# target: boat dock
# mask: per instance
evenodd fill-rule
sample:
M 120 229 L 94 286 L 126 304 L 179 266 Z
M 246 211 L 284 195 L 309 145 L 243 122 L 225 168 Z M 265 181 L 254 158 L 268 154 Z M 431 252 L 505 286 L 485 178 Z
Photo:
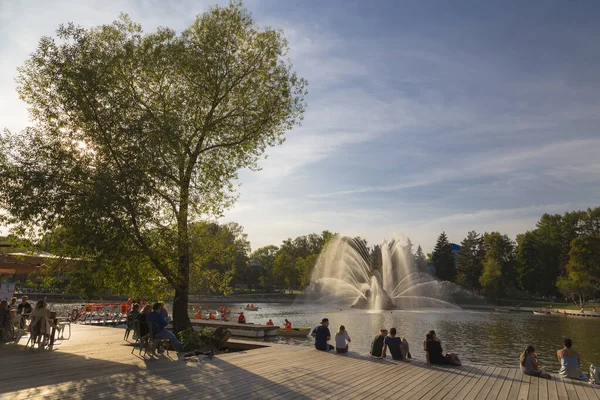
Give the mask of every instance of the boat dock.
M 192 319 L 191 321 L 194 328 L 212 328 L 223 327 L 228 329 L 232 334 L 232 336 L 241 337 L 259 338 L 276 336 L 276 333 L 279 326 L 272 326 L 248 323 L 242 324 L 235 322 L 230 322 L 215 320 Z M 172 324 L 168 324 L 168 329 L 172 329 Z
M 279 344 L 268 344 L 258 349 L 217 355 L 211 360 L 202 358 L 185 361 L 182 354 L 170 353 L 170 358 L 164 354 L 152 359 L 144 359 L 131 352 L 132 346 L 123 341 L 123 328 L 82 325 L 73 325 L 73 333 L 70 340 L 58 342 L 54 351 L 24 349 L 24 345 L 0 345 L 0 358 L 3 368 L 0 399 L 86 399 L 107 398 L 180 399 L 198 398 L 207 399 L 275 399 L 279 400 L 323 398 L 366 399 L 433 399 L 600 400 L 600 386 L 554 377 L 548 380 L 523 375 L 517 368 L 473 365 L 458 367 L 429 366 L 417 360 L 407 363 L 375 359 L 350 352 L 346 355 L 320 352 L 310 347 Z

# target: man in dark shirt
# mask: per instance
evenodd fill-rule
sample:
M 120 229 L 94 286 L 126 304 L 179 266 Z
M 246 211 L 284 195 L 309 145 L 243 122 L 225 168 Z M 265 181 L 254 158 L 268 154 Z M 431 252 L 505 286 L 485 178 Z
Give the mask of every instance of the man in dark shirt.
M 152 334 L 154 338 L 163 339 L 169 339 L 171 343 L 177 352 L 180 352 L 182 349 L 182 343 L 177 339 L 173 333 L 164 328 L 168 325 L 168 321 L 164 317 L 161 312 L 162 307 L 161 303 L 155 303 L 153 307 L 153 311 L 146 315 L 146 324 L 148 325 L 152 324 Z
M 26 320 L 29 319 L 30 314 L 31 314 L 33 309 L 30 303 L 28 303 L 28 296 L 23 296 L 22 299 L 22 303 L 20 303 L 17 307 L 17 314 L 21 315 L 21 318 L 19 324 L 20 329 L 24 329 L 26 325 Z
M 384 348 L 384 342 L 385 338 L 387 335 L 387 330 L 383 329 L 381 329 L 378 336 L 374 339 L 371 345 L 371 349 L 370 352 L 371 356 L 380 358 L 384 358 L 385 357 Z
M 28 303 L 28 296 L 23 296 L 22 299 L 22 303 L 20 303 L 17 307 L 17 313 L 20 314 L 31 314 L 32 310 L 32 307 L 30 303 Z
M 321 325 L 314 328 L 310 335 L 315 338 L 315 347 L 317 350 L 326 351 L 333 350 L 333 346 L 327 343 L 331 338 L 330 332 L 328 328 L 329 324 L 329 320 L 325 317 L 321 323 Z
M 405 360 L 404 348 L 400 337 L 396 337 L 396 328 L 391 328 L 389 336 L 385 337 L 384 342 L 383 355 L 385 358 L 386 350 L 388 347 L 391 355 L 394 360 Z

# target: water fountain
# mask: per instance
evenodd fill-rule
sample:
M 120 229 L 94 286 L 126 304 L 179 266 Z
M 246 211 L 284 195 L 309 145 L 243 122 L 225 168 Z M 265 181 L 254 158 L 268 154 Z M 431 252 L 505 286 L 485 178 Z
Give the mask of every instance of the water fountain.
M 372 310 L 395 309 L 411 309 L 429 307 L 458 308 L 444 299 L 459 291 L 459 287 L 452 283 L 438 280 L 425 271 L 418 271 L 406 240 L 395 240 L 383 242 L 371 252 L 363 241 L 347 237 L 336 237 L 330 241 L 319 257 L 311 276 L 311 284 L 309 290 L 323 302 L 342 302 L 351 303 L 353 307 Z

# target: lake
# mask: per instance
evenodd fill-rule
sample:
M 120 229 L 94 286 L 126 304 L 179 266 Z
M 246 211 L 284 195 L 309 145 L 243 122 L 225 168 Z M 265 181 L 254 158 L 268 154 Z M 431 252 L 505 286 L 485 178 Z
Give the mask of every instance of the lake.
M 314 327 L 325 317 L 329 319 L 332 337 L 342 323 L 352 339 L 349 350 L 368 355 L 371 342 L 380 328 L 396 327 L 399 336 L 407 337 L 413 358 L 425 359 L 422 343 L 427 332 L 434 329 L 445 351 L 457 353 L 464 363 L 489 364 L 505 367 L 517 367 L 520 353 L 528 345 L 533 345 L 536 349 L 540 362 L 555 373 L 559 367 L 555 352 L 562 347 L 562 337 L 569 337 L 573 340 L 574 348 L 581 353 L 583 371 L 588 373 L 590 363 L 600 365 L 600 318 L 590 318 L 537 315 L 522 312 L 498 313 L 464 310 L 437 310 L 405 311 L 401 310 L 374 312 L 345 308 L 334 308 L 311 304 L 255 304 L 261 307 L 257 312 L 245 311 L 248 322 L 264 324 L 270 317 L 276 325 L 282 326 L 285 317 L 292 321 L 294 327 Z M 296 339 L 277 339 L 295 345 L 312 345 L 312 340 Z M 232 310 L 232 320 L 242 310 L 245 304 L 224 304 Z M 205 304 L 204 309 L 214 309 L 215 305 Z

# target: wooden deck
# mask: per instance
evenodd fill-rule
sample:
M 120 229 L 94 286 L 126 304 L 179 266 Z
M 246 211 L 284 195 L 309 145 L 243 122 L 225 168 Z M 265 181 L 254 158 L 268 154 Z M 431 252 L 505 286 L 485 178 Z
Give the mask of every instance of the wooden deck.
M 0 345 L 0 363 L 2 367 L 2 378 L 0 382 L 0 399 L 154 398 L 161 399 L 196 398 L 277 399 L 342 398 L 346 400 L 367 398 L 388 399 L 481 399 L 600 400 L 600 387 L 576 381 L 558 379 L 546 380 L 522 375 L 518 369 L 469 365 L 461 367 L 432 367 L 415 360 L 409 363 L 373 359 L 356 354 L 342 355 L 320 352 L 305 346 L 273 345 L 260 349 L 220 355 L 211 360 L 184 361 L 182 356 L 171 352 L 171 359 L 162 354 L 158 359 L 143 359 L 131 354 L 131 347 L 124 344 L 122 328 L 74 325 L 72 338 L 59 344 L 53 352 L 26 349 L 21 345 Z

